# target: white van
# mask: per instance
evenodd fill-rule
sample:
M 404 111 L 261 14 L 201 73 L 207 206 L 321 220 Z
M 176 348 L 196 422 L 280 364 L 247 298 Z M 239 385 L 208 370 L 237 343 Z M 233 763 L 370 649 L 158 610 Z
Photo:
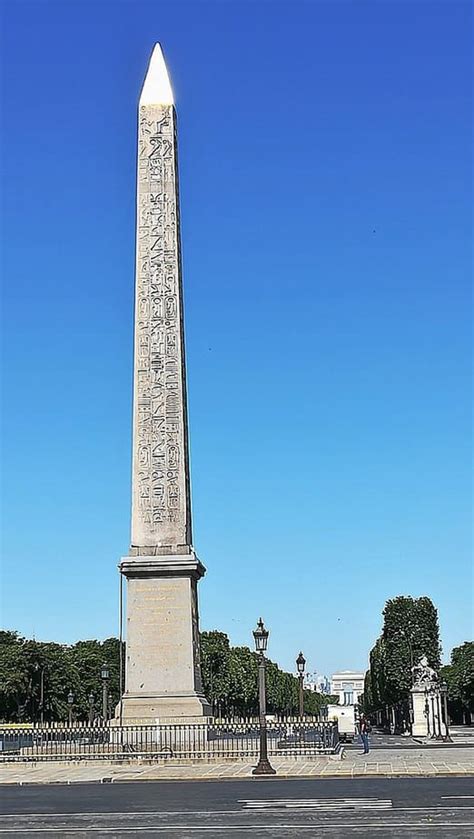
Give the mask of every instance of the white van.
M 347 742 L 352 742 L 356 734 L 355 707 L 354 705 L 341 706 L 339 705 L 327 705 L 327 721 L 336 721 L 337 719 L 340 740 Z

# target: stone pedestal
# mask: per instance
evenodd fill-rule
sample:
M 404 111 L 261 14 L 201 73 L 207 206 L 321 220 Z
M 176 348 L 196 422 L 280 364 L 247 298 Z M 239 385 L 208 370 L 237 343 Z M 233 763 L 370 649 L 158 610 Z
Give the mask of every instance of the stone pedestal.
M 121 718 L 123 723 L 149 724 L 169 718 L 197 718 L 212 712 L 202 692 L 199 652 L 199 625 L 197 599 L 197 581 L 205 573 L 205 569 L 193 552 L 188 555 L 126 557 L 121 560 L 120 571 L 127 579 L 127 631 L 125 692 L 122 699 Z
M 414 736 L 419 736 L 440 739 L 444 739 L 449 737 L 449 733 L 443 715 L 443 700 L 439 685 L 435 684 L 426 690 L 415 686 L 412 690 L 413 722 L 412 732 Z
M 413 736 L 419 736 L 424 737 L 428 736 L 428 716 L 426 710 L 426 700 L 424 690 L 418 690 L 415 688 L 411 690 L 412 700 L 413 715 L 412 732 Z

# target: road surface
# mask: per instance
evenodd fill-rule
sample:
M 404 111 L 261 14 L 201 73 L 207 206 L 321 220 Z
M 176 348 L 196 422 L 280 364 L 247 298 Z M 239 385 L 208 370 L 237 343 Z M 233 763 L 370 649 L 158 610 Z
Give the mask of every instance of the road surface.
M 0 790 L 0 836 L 33 837 L 130 837 L 162 836 L 168 839 L 231 839 L 272 839 L 302 837 L 385 837 L 466 837 L 474 835 L 474 786 L 472 778 L 326 779 L 309 780 L 261 779 L 101 784 L 3 786 Z

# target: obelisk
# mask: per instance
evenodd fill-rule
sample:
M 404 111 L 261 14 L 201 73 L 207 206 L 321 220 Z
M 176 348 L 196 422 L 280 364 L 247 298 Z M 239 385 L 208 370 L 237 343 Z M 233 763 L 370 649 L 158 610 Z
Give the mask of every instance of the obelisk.
M 155 44 L 139 102 L 136 244 L 132 498 L 131 544 L 129 555 L 121 559 L 120 570 L 126 579 L 126 644 L 125 689 L 120 709 L 123 722 L 153 722 L 158 718 L 196 717 L 210 713 L 210 707 L 203 695 L 200 669 L 197 582 L 205 571 L 192 546 L 182 282 L 180 245 L 176 115 L 170 83 L 160 44 Z

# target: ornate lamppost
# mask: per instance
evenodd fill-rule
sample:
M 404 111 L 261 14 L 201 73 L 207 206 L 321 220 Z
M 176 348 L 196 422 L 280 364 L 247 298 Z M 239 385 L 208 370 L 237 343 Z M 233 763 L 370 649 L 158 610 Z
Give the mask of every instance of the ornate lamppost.
M 70 690 L 67 697 L 68 709 L 68 717 L 69 725 L 71 728 L 72 724 L 73 711 L 74 697 L 74 693 Z
M 443 710 L 444 718 L 445 735 L 444 738 L 447 741 L 452 742 L 452 738 L 450 737 L 448 719 L 447 696 L 448 687 L 446 682 L 442 681 L 440 684 L 440 691 Z
M 101 668 L 102 690 L 102 714 L 104 723 L 107 722 L 108 716 L 108 684 L 110 673 L 107 663 L 104 663 Z
M 424 711 L 424 715 L 426 719 L 427 729 L 427 735 L 429 736 L 431 735 L 430 718 L 429 707 L 428 694 L 428 690 L 425 686 L 424 693 L 425 702 Z
M 306 660 L 305 659 L 301 650 L 296 660 L 299 684 L 299 716 L 301 721 L 303 720 L 304 712 L 304 691 L 303 686 Z
M 431 717 L 432 726 L 431 739 L 438 739 L 436 728 L 437 728 L 436 723 L 435 700 L 436 693 L 435 688 L 432 684 L 428 689 L 429 701 L 430 701 Z
M 36 673 L 39 671 L 40 677 L 40 697 L 39 702 L 38 709 L 40 713 L 40 722 L 42 726 L 44 722 L 44 682 L 45 666 L 38 663 L 36 663 L 35 668 Z
M 268 759 L 267 750 L 266 704 L 265 681 L 265 669 L 266 663 L 264 655 L 267 647 L 269 633 L 264 626 L 263 620 L 260 618 L 258 622 L 257 627 L 253 632 L 256 651 L 259 656 L 259 716 L 260 738 L 260 751 L 258 765 L 253 769 L 252 774 L 259 775 L 276 774 L 275 770 L 271 765 Z

